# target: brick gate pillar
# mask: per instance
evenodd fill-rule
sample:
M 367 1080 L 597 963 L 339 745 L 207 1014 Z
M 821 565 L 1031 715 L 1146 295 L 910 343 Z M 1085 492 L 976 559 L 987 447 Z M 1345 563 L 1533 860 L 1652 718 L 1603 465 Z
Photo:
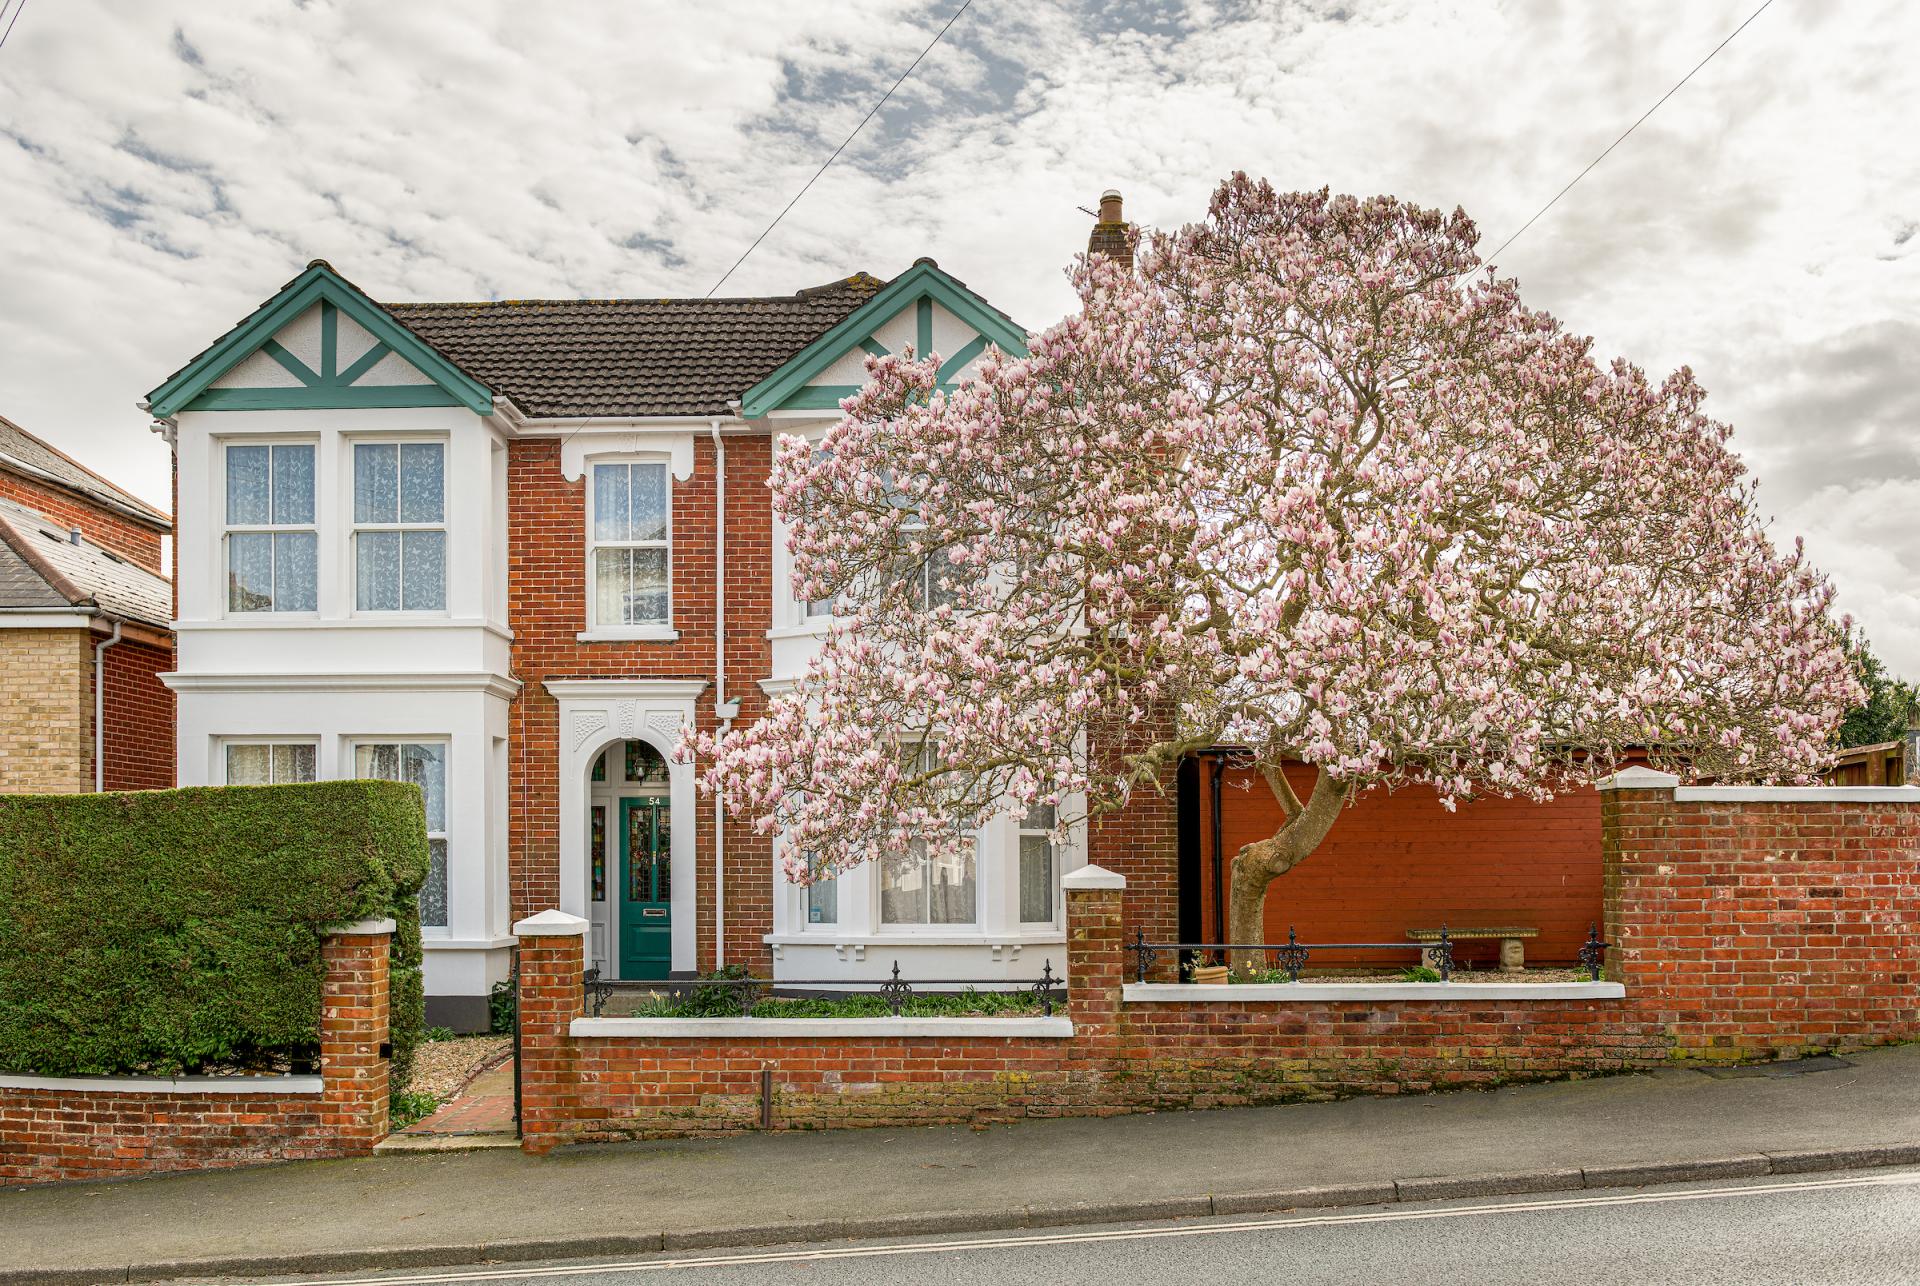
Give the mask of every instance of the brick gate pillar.
M 578 1051 L 570 1032 L 572 1020 L 584 1016 L 584 939 L 590 928 L 588 920 L 553 908 L 516 923 L 512 929 L 519 941 L 517 1008 L 519 1027 L 520 1128 L 523 1151 L 543 1154 L 562 1142 L 579 1101 Z
M 1061 877 L 1066 906 L 1068 1006 L 1075 1028 L 1075 1046 L 1097 1047 L 1109 1054 L 1117 1034 L 1126 956 L 1123 899 L 1127 883 L 1124 876 L 1091 864 Z
M 344 1155 L 367 1154 L 388 1133 L 390 1087 L 389 960 L 395 923 L 391 918 L 362 921 L 329 929 L 322 943 L 323 977 L 320 1041 L 323 1111 Z

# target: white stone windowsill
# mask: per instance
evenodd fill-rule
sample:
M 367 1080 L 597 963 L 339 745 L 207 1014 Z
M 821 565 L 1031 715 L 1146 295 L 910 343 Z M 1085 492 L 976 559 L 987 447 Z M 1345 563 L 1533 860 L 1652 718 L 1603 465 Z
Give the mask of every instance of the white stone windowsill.
M 828 932 L 779 933 L 763 935 L 762 942 L 772 946 L 833 948 L 857 946 L 870 948 L 885 947 L 955 947 L 1064 945 L 1066 940 L 1064 929 L 1035 926 L 1007 932 L 983 931 L 964 934 L 945 932 L 926 933 L 909 931 L 883 934 L 840 934 Z
M 1053 1039 L 1069 1038 L 1075 1033 L 1070 1017 L 1021 1018 L 891 1017 L 827 1019 L 785 1018 L 580 1018 L 572 1020 L 569 1031 L 572 1037 L 623 1037 L 721 1039 L 773 1039 L 875 1037 L 987 1037 Z
M 322 1076 L 212 1077 L 208 1076 L 150 1077 L 0 1075 L 0 1090 L 12 1089 L 65 1092 L 218 1095 L 320 1095 L 323 1091 Z
M 1602 981 L 1550 983 L 1326 983 L 1228 984 L 1126 983 L 1123 988 L 1124 1002 L 1170 1002 L 1189 1003 L 1413 1001 L 1472 1003 L 1482 1001 L 1598 999 L 1620 999 L 1626 995 L 1623 983 Z
M 680 638 L 680 632 L 669 626 L 612 629 L 600 628 L 582 631 L 576 634 L 577 641 L 582 643 L 605 642 L 630 642 L 649 641 L 672 642 Z

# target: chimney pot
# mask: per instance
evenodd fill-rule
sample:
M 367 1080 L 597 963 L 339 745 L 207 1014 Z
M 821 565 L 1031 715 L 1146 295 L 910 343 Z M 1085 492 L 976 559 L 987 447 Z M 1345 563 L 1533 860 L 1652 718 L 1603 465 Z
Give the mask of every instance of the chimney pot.
M 1089 236 L 1088 255 L 1105 255 L 1114 259 L 1129 271 L 1133 266 L 1133 253 L 1129 235 L 1129 227 L 1123 219 L 1121 193 L 1115 189 L 1109 189 L 1101 194 L 1098 219 Z

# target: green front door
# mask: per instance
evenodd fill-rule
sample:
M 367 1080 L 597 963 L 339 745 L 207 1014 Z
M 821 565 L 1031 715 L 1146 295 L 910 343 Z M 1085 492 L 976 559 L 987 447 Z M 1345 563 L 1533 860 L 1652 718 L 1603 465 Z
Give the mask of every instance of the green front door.
M 665 797 L 622 798 L 620 805 L 621 898 L 619 912 L 619 978 L 623 980 L 667 979 L 671 965 L 670 896 L 670 800 Z

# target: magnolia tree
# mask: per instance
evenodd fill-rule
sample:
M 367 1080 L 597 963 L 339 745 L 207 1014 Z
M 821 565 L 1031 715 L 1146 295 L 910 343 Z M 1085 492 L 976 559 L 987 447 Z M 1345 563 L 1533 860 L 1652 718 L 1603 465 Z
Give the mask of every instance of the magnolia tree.
M 788 874 L 803 883 L 866 861 L 900 861 L 958 847 L 990 817 L 1047 806 L 1061 829 L 1164 785 L 1179 758 L 1201 747 L 1236 746 L 1278 796 L 1284 823 L 1232 861 L 1231 935 L 1258 943 L 1269 884 L 1311 854 L 1359 791 L 1424 783 L 1449 802 L 1477 792 L 1544 798 L 1608 771 L 1628 751 L 1695 778 L 1802 781 L 1822 764 L 1839 713 L 1860 695 L 1827 613 L 1832 590 L 1799 552 L 1777 553 L 1756 518 L 1752 488 L 1687 369 L 1656 382 L 1520 303 L 1515 283 L 1480 269 L 1472 222 L 1384 199 L 1285 194 L 1238 175 L 1218 188 L 1204 222 L 1140 240 L 1135 271 L 1102 256 L 1073 268 L 1080 311 L 1038 337 L 1023 360 L 989 354 L 975 378 L 950 394 L 936 390 L 936 355 L 899 354 L 870 361 L 870 383 L 819 445 L 784 439 L 772 480 L 802 598 L 835 600 L 836 625 L 801 682 L 756 723 L 682 747 L 704 763 L 703 784 L 784 841 Z M 1317 768 L 1310 789 L 1295 790 L 1287 765 Z

